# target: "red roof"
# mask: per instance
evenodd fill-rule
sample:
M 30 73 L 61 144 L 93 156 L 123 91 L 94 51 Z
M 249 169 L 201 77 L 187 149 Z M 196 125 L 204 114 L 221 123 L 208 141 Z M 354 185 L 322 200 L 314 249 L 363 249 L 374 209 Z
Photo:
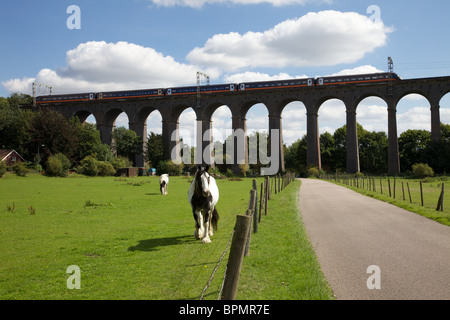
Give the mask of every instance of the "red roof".
M 10 149 L 0 149 L 0 161 L 4 161 L 5 160 L 13 153 L 14 153 L 22 159 L 22 161 L 25 161 L 22 156 L 15 151 L 16 150 Z

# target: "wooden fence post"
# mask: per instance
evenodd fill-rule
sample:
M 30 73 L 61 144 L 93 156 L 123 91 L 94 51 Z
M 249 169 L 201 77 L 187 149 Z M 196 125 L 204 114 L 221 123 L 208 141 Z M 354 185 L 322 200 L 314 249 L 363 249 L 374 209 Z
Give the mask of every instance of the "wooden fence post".
M 444 190 L 444 183 L 442 183 L 442 189 L 439 197 L 437 206 L 436 211 L 443 211 L 443 206 Z
M 396 177 L 394 177 L 393 192 L 393 197 L 395 200 L 396 196 Z
M 412 203 L 411 195 L 409 186 L 409 182 L 407 182 L 407 186 L 409 197 L 410 203 Z
M 274 186 L 275 194 L 277 194 L 277 175 L 275 175 L 274 178 Z
M 242 263 L 243 258 L 248 236 L 248 231 L 251 225 L 251 217 L 246 215 L 237 215 L 236 219 L 236 223 L 231 246 L 230 251 L 225 278 L 223 292 L 221 300 L 235 300 L 237 292 L 238 285 Z
M 403 200 L 405 200 L 405 199 L 404 184 L 402 180 L 402 190 Z
M 256 206 L 257 190 L 253 189 L 250 192 L 250 198 L 248 210 L 247 209 L 246 215 L 251 217 L 255 221 L 255 216 L 257 216 L 255 208 L 256 208 Z M 245 252 L 244 255 L 247 256 L 249 252 L 252 229 L 250 227 L 248 230 L 247 244 L 246 242 Z M 258 225 L 256 220 L 256 226 L 254 221 L 253 222 L 253 232 L 257 233 L 257 229 Z M 256 227 L 256 232 L 255 230 Z
M 264 197 L 264 210 L 265 215 L 267 215 L 268 207 L 269 191 L 269 179 L 270 178 L 266 177 L 266 185 Z
M 423 196 L 422 181 L 420 181 L 420 186 L 421 200 L 421 205 L 423 206 L 424 205 Z
M 263 197 L 263 193 L 264 187 L 263 183 L 261 183 L 260 198 L 259 213 L 259 220 L 260 220 L 263 204 L 264 199 Z
M 390 179 L 388 179 L 389 193 L 390 198 L 392 196 L 390 183 Z

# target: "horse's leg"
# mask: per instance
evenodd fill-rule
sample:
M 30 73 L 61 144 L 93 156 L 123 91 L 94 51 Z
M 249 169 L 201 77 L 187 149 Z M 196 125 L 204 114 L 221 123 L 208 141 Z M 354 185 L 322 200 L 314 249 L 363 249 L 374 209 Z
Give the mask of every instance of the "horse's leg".
M 195 223 L 195 227 L 194 236 L 196 239 L 200 239 L 200 237 L 198 233 L 198 232 L 200 228 L 200 224 L 198 222 L 198 214 L 196 210 L 194 210 L 196 209 L 192 210 L 194 217 Z
M 210 232 L 209 234 L 210 229 L 210 225 L 211 213 L 210 211 L 206 210 L 205 215 L 205 227 L 204 238 L 202 239 L 202 243 L 211 243 L 210 236 Z
M 204 237 L 205 232 L 202 213 L 201 209 L 196 211 L 194 211 L 194 218 L 196 222 L 195 225 L 196 230 L 195 231 L 194 236 L 198 239 L 203 239 Z
M 209 217 L 209 236 L 213 236 L 213 232 L 212 219 L 214 210 L 214 206 L 210 212 Z

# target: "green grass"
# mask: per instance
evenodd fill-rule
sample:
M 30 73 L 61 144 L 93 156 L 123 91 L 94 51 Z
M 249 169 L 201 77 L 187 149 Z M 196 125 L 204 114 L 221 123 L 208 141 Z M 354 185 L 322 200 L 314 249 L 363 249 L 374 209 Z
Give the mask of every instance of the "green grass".
M 298 208 L 298 195 L 301 182 L 297 180 L 288 185 L 281 193 L 272 195 L 271 199 L 268 203 L 268 216 L 263 215 L 256 234 L 251 235 L 250 255 L 245 258 L 239 285 L 238 299 L 257 299 L 314 300 L 334 299 L 332 292 L 325 279 L 308 238 L 302 222 Z
M 222 253 L 227 245 L 238 214 L 243 214 L 247 208 L 252 179 L 244 179 L 240 181 L 218 180 L 220 199 L 217 207 L 220 215 L 219 228 L 208 246 L 193 238 L 194 223 L 187 195 L 190 178 L 171 177 L 168 196 L 160 196 L 158 177 L 117 178 L 109 177 L 90 178 L 76 175 L 65 178 L 52 178 L 36 175 L 21 178 L 7 173 L 0 181 L 0 299 L 199 299 Z M 305 235 L 298 214 L 295 210 L 297 189 L 294 182 L 286 191 L 270 201 L 270 212 L 260 225 L 260 232 L 253 237 L 250 256 L 245 259 L 240 286 L 242 299 L 295 299 L 301 296 L 298 291 L 313 291 L 317 293 L 304 295 L 305 298 L 326 298 L 330 295 L 320 295 L 317 286 L 326 286 Z M 203 299 L 217 299 L 228 257 L 227 253 Z M 70 276 L 66 271 L 70 265 L 77 265 L 81 271 L 81 289 L 69 290 L 65 283 Z M 286 263 L 264 258 L 275 256 L 286 259 Z M 305 272 L 305 278 L 318 279 L 305 281 L 299 271 Z M 305 264 L 304 269 L 298 269 L 297 263 Z M 279 281 L 286 283 L 284 288 Z
M 346 185 L 345 186 L 366 195 L 392 204 L 431 219 L 445 225 L 450 226 L 450 191 L 449 189 L 450 185 L 445 178 L 429 178 L 422 181 L 423 205 L 422 204 L 420 188 L 420 180 L 414 179 L 395 178 L 395 199 L 394 196 L 394 177 L 382 178 L 377 177 L 375 180 L 375 192 L 372 184 L 370 192 L 368 189 L 367 180 L 365 177 L 364 188 L 362 186 L 362 180 L 358 183 L 358 187 Z M 443 182 L 447 190 L 444 193 L 444 211 L 436 211 L 438 201 L 441 191 Z M 408 184 L 411 196 L 411 203 L 410 200 L 408 190 Z M 389 185 L 390 183 L 391 193 L 389 193 Z M 343 185 L 341 180 L 339 184 Z

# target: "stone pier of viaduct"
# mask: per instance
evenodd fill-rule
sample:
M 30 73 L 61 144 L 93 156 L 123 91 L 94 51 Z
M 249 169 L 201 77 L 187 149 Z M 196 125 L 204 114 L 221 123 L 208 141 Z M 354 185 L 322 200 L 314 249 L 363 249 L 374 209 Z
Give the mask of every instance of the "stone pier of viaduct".
M 191 108 L 195 111 L 197 119 L 197 146 L 201 145 L 203 150 L 209 146 L 213 137 L 209 136 L 212 128 L 212 115 L 217 108 L 224 105 L 228 106 L 232 115 L 232 130 L 242 129 L 246 133 L 246 113 L 254 104 L 262 103 L 267 107 L 269 120 L 268 133 L 273 129 L 279 129 L 279 170 L 284 170 L 284 162 L 282 128 L 282 111 L 287 104 L 296 101 L 304 103 L 307 119 L 307 164 L 321 167 L 319 132 L 319 109 L 324 102 L 331 99 L 340 99 L 346 106 L 347 150 L 347 173 L 360 172 L 357 127 L 357 107 L 362 100 L 368 97 L 378 97 L 386 102 L 388 114 L 388 166 L 389 174 L 399 174 L 400 170 L 397 124 L 397 104 L 405 96 L 412 93 L 423 95 L 430 103 L 431 121 L 430 127 L 432 139 L 437 142 L 440 138 L 440 102 L 443 96 L 450 91 L 450 77 L 437 77 L 376 83 L 367 83 L 297 88 L 287 88 L 202 94 L 201 99 L 201 107 L 197 107 L 197 96 L 164 96 L 141 99 L 108 100 L 100 100 L 78 103 L 51 104 L 51 108 L 62 113 L 67 118 L 78 116 L 82 122 L 92 114 L 96 119 L 103 143 L 110 144 L 115 121 L 118 115 L 125 111 L 129 120 L 129 129 L 134 130 L 146 144 L 147 138 L 146 120 L 152 111 L 158 110 L 162 117 L 162 133 L 166 158 L 170 159 L 172 151 L 179 147 L 179 116 L 185 109 Z M 235 143 L 235 149 L 240 146 L 245 149 L 235 153 L 234 170 L 239 162 L 248 159 L 246 142 L 240 145 Z M 144 166 L 143 155 L 136 155 L 136 166 Z M 245 159 L 237 159 L 237 154 L 246 154 Z M 202 157 L 202 163 L 208 160 Z

